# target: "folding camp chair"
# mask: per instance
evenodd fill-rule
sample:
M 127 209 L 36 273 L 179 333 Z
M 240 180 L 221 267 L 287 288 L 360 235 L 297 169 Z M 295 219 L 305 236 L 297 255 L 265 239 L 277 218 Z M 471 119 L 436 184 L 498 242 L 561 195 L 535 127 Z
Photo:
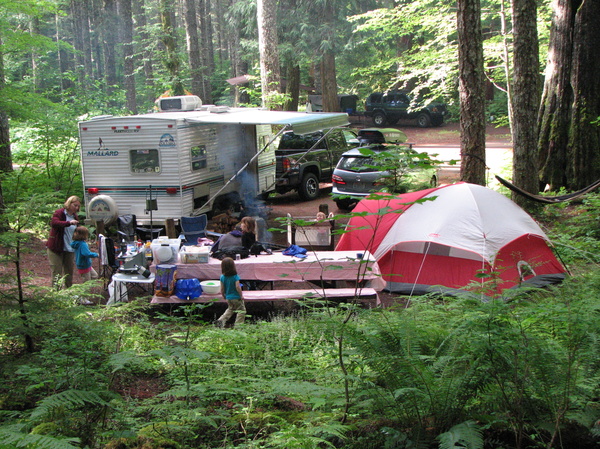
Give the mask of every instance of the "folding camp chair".
M 103 279 L 104 289 L 109 284 L 114 274 L 118 271 L 119 265 L 116 256 L 114 241 L 110 238 L 100 234 L 98 236 L 99 242 L 98 247 L 100 268 L 99 273 L 99 277 Z
M 127 242 L 133 242 L 136 235 L 143 240 L 152 240 L 160 235 L 162 231 L 163 227 L 150 228 L 138 226 L 136 214 L 127 214 L 118 216 L 117 226 L 118 230 L 117 231 L 121 239 Z
M 208 221 L 206 213 L 198 216 L 184 216 L 180 218 L 181 232 L 184 238 L 184 245 L 195 245 L 199 238 L 207 237 L 206 230 Z

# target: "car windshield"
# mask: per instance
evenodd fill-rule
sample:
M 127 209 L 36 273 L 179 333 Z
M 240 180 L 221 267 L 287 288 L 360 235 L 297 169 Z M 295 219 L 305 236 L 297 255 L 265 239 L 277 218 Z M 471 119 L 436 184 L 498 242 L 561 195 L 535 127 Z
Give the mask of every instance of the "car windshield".
M 289 149 L 308 150 L 312 148 L 318 142 L 323 139 L 323 133 L 319 132 L 299 135 L 290 132 L 284 134 L 281 138 L 279 149 Z
M 363 173 L 381 171 L 377 167 L 384 165 L 383 160 L 374 161 L 372 157 L 360 156 L 349 156 L 347 157 L 343 157 L 340 161 L 338 168 L 343 170 Z

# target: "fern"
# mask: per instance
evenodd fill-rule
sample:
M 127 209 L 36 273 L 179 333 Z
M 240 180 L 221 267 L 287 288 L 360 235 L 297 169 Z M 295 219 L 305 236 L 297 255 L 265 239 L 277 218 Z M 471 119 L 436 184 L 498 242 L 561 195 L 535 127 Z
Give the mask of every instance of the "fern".
M 75 449 L 79 447 L 76 443 L 80 443 L 78 438 L 57 438 L 50 436 L 24 433 L 16 426 L 7 426 L 5 427 L 0 427 L 0 449 L 13 449 L 17 448 L 40 449 Z
M 33 411 L 31 415 L 31 420 L 36 420 L 41 419 L 56 410 L 64 408 L 69 409 L 76 407 L 88 406 L 92 405 L 97 406 L 107 406 L 110 404 L 101 397 L 99 393 L 93 391 L 77 390 L 66 390 L 43 399 Z M 100 394 L 107 394 L 104 391 Z
M 436 439 L 440 442 L 439 449 L 454 449 L 458 448 L 473 449 L 482 449 L 484 444 L 481 428 L 474 421 L 467 421 L 454 426 L 449 430 L 439 435 Z

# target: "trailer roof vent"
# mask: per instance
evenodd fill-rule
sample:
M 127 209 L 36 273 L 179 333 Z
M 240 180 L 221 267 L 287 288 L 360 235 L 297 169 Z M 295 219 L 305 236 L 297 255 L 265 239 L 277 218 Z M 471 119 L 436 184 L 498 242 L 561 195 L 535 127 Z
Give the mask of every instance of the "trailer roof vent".
M 163 112 L 174 111 L 189 111 L 194 110 L 198 108 L 202 105 L 202 101 L 198 96 L 192 95 L 186 95 L 182 96 L 166 97 L 157 99 L 156 101 L 159 111 Z

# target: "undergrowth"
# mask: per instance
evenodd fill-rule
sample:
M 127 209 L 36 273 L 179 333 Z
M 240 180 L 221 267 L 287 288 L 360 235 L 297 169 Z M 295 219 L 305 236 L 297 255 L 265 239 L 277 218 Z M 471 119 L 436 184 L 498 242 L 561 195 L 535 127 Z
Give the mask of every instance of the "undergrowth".
M 292 316 L 275 316 L 267 321 L 256 321 L 234 330 L 220 330 L 206 323 L 196 309 L 149 321 L 144 300 L 113 308 L 89 308 L 58 305 L 44 309 L 34 354 L 16 352 L 18 335 L 2 332 L 2 385 L 0 389 L 0 447 L 181 448 L 320 448 L 498 447 L 513 448 L 544 447 L 592 447 L 598 414 L 598 342 L 600 327 L 597 299 L 600 289 L 600 275 L 592 272 L 557 287 L 505 302 L 423 297 L 413 300 L 411 307 L 394 309 L 352 309 L 350 321 L 345 309 L 304 309 Z M 143 379 L 152 380 L 153 391 L 136 392 L 126 387 Z M 340 369 L 335 338 L 344 332 L 343 357 L 346 375 Z M 346 401 L 345 384 L 349 387 L 350 406 L 347 420 L 340 422 Z M 12 319 L 9 310 L 3 310 L 2 320 Z M 579 446 L 565 444 L 566 435 L 573 439 Z
M 92 285 L 57 292 L 49 289 L 5 289 L 0 300 L 0 449 L 15 448 L 250 448 L 516 448 L 592 448 L 599 444 L 599 384 L 600 294 L 598 196 L 590 195 L 578 205 L 548 207 L 537 216 L 556 245 L 562 260 L 577 274 L 558 286 L 515 296 L 509 301 L 425 296 L 411 299 L 410 305 L 379 309 L 363 309 L 352 304 L 304 306 L 296 312 L 258 319 L 232 330 L 216 329 L 203 317 L 211 315 L 211 305 L 190 305 L 169 313 L 152 313 L 146 297 L 117 307 L 82 307 L 76 298 L 91 294 Z

